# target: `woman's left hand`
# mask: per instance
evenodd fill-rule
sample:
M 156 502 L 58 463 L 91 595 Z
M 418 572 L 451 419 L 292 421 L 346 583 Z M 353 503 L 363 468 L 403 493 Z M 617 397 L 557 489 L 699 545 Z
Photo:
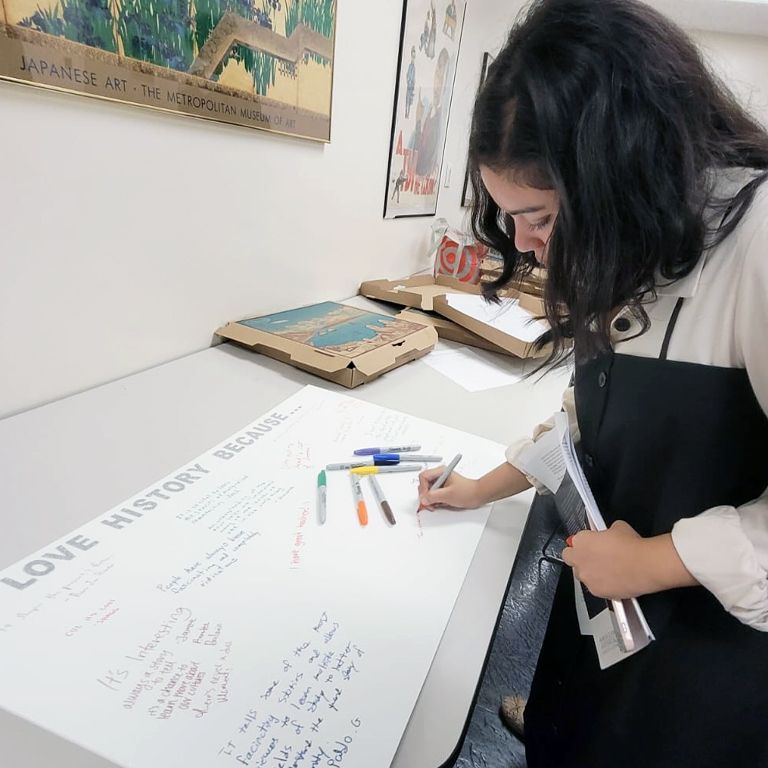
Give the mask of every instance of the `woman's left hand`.
M 573 568 L 576 578 L 586 586 L 593 595 L 608 599 L 625 599 L 680 586 L 690 586 L 697 583 L 683 565 L 669 534 L 644 539 L 625 521 L 617 521 L 604 531 L 582 531 L 570 538 L 571 545 L 563 551 L 563 561 Z

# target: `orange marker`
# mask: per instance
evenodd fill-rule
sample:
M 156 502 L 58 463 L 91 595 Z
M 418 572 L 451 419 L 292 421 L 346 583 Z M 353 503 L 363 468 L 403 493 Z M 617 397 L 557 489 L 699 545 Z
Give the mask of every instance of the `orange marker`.
M 358 474 L 350 473 L 350 475 L 359 521 L 362 526 L 368 525 L 368 514 Z

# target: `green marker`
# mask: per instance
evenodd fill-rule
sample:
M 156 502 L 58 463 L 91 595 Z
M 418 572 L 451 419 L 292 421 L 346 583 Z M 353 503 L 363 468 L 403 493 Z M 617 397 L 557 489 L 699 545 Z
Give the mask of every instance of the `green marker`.
M 318 495 L 318 516 L 320 525 L 325 524 L 326 520 L 326 492 L 327 490 L 326 471 L 322 470 L 318 475 L 317 481 Z

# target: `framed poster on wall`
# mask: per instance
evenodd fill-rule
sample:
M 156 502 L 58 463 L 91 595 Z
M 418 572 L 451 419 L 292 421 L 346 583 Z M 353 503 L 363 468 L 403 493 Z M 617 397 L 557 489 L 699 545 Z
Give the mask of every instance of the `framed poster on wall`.
M 462 191 L 461 207 L 471 207 L 472 203 L 472 190 L 469 175 L 469 163 L 468 161 Z M 490 53 L 485 52 L 483 58 L 478 92 L 480 91 L 487 77 L 490 66 L 494 62 L 494 58 Z
M 434 215 L 436 211 L 446 134 L 467 0 L 405 0 L 404 5 L 390 151 L 389 155 L 384 213 L 385 218 L 409 216 Z
M 337 0 L 0 0 L 0 78 L 326 142 L 330 141 L 331 104 Z

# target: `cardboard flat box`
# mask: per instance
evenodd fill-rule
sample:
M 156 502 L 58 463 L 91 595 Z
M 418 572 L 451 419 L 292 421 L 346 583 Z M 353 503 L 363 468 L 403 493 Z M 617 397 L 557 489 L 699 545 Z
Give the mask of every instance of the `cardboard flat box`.
M 332 302 L 327 302 L 297 309 L 229 323 L 215 332 L 218 336 L 233 341 L 250 349 L 349 388 L 359 386 L 389 371 L 428 353 L 437 341 L 437 332 L 433 327 Z
M 487 255 L 481 262 L 480 269 L 484 271 L 488 271 L 501 270 L 503 267 L 503 258 L 497 255 L 498 256 Z
M 396 280 L 388 280 L 382 279 L 363 282 L 360 287 L 359 293 L 366 297 L 425 311 L 434 311 L 432 305 L 435 297 L 452 293 L 467 293 L 478 295 L 482 293 L 482 285 L 463 282 L 453 277 L 445 275 L 416 275 Z M 510 289 L 500 291 L 500 295 L 513 297 L 517 296 L 518 291 Z
M 502 259 L 490 257 L 486 257 L 480 264 L 480 269 L 481 281 L 483 278 L 490 279 L 495 279 L 501 275 L 504 264 Z
M 360 293 L 369 298 L 376 299 L 427 312 L 434 312 L 452 321 L 454 325 L 441 325 L 432 319 L 433 315 L 418 319 L 417 322 L 428 323 L 444 338 L 523 358 L 544 355 L 547 350 L 537 353 L 533 347 L 533 343 L 514 338 L 470 317 L 466 317 L 452 309 L 446 300 L 448 294 L 467 294 L 479 296 L 482 292 L 480 285 L 467 284 L 447 276 L 416 275 L 398 280 L 374 280 L 361 283 Z M 544 316 L 543 302 L 540 297 L 509 288 L 498 293 L 502 298 L 517 298 L 521 307 L 537 317 Z M 456 324 L 464 331 L 456 330 Z
M 521 358 L 540 357 L 547 355 L 549 351 L 546 347 L 541 350 L 536 350 L 534 342 L 517 338 L 458 310 L 449 304 L 447 297 L 444 295 L 436 297 L 433 303 L 435 311 L 460 325 L 470 331 L 504 350 L 508 353 Z M 518 294 L 519 305 L 534 317 L 540 317 L 543 313 L 543 307 L 540 299 L 524 294 Z
M 398 318 L 434 327 L 440 338 L 502 354 L 509 355 L 508 351 L 492 343 L 443 316 L 433 313 L 427 313 L 421 310 L 409 309 L 403 311 L 397 315 Z
M 527 276 L 517 283 L 513 283 L 510 287 L 515 290 L 520 292 L 537 296 L 542 296 L 544 291 L 544 283 L 546 279 L 546 270 L 540 268 L 536 268 Z M 481 266 L 480 273 L 480 285 L 494 281 L 501 277 L 502 270 L 502 266 L 491 267 L 490 262 L 497 263 L 497 260 L 486 259 Z
M 545 312 L 543 297 L 525 292 L 519 292 L 518 297 L 519 303 L 521 307 L 537 317 L 544 317 L 546 313 Z
M 359 290 L 360 294 L 368 298 L 376 299 L 402 306 L 428 311 L 432 311 L 435 297 L 454 292 L 472 293 L 479 295 L 481 291 L 480 285 L 462 282 L 450 276 L 425 274 L 413 276 L 397 280 L 375 280 L 363 282 Z

